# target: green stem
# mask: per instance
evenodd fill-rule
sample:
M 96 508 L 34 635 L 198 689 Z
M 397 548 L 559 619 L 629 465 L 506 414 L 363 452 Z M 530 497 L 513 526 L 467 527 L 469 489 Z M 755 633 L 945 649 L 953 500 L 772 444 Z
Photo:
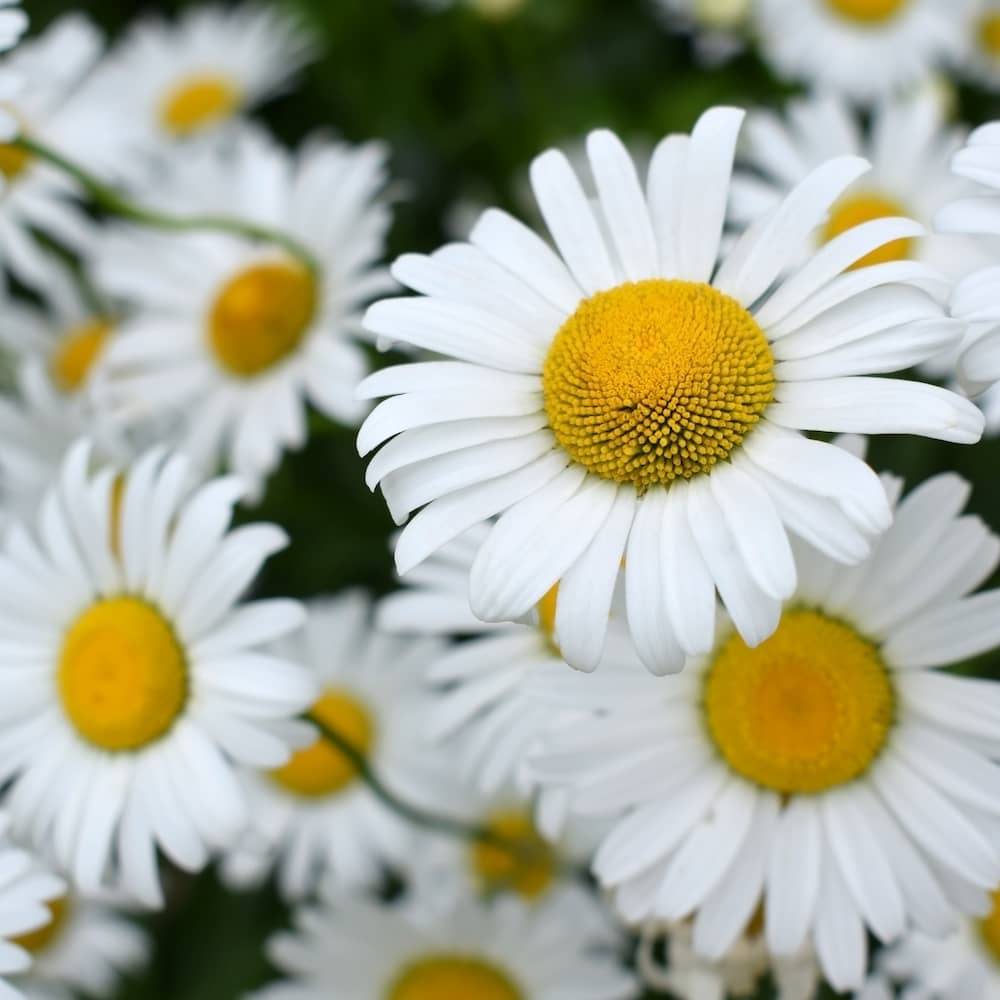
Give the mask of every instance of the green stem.
M 223 232 L 271 243 L 282 248 L 297 259 L 313 274 L 319 274 L 320 266 L 312 252 L 289 234 L 234 217 L 209 215 L 179 216 L 160 212 L 134 203 L 75 162 L 34 139 L 23 136 L 14 141 L 15 145 L 74 179 L 97 207 L 106 213 L 141 224 L 173 232 L 210 231 Z

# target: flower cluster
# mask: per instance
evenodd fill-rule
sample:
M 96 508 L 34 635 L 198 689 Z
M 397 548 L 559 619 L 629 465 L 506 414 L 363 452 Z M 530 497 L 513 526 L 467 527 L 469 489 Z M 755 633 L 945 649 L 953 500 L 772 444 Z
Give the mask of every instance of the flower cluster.
M 192 879 L 204 872 L 224 900 L 274 887 L 293 926 L 260 942 L 273 972 L 241 987 L 270 1000 L 721 1000 L 773 988 L 783 1000 L 813 1000 L 829 988 L 862 999 L 990 1000 L 1000 996 L 1000 688 L 991 656 L 1000 650 L 1000 541 L 957 465 L 1000 426 L 1000 122 L 959 123 L 948 84 L 1000 91 L 1000 3 L 983 0 L 661 0 L 648 15 L 709 74 L 725 60 L 756 60 L 799 93 L 777 105 L 701 107 L 690 130 L 631 144 L 603 127 L 531 161 L 518 212 L 486 207 L 446 246 L 386 259 L 396 202 L 422 196 L 403 166 L 390 172 L 390 137 L 306 136 L 292 149 L 269 132 L 257 108 L 289 91 L 323 47 L 307 20 L 263 1 L 140 20 L 111 45 L 84 12 L 69 12 L 31 35 L 18 0 L 0 0 L 0 642 L 0 997 L 114 996 L 159 948 L 154 915 L 190 905 Z M 380 492 L 393 522 L 394 590 L 297 586 L 272 558 L 309 560 L 313 539 L 295 525 L 298 500 L 318 505 L 335 548 L 359 543 L 330 502 L 354 480 Z M 531 1 L 428 2 L 400 15 L 502 33 L 531 15 Z M 291 488 L 281 477 L 291 455 L 344 427 L 366 467 L 330 466 Z M 908 452 L 945 458 L 907 484 L 891 463 Z

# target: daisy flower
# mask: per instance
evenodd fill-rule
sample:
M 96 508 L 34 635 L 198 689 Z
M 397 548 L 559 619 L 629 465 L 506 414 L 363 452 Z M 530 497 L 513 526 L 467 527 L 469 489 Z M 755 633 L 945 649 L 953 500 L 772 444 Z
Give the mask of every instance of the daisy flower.
M 752 0 L 653 0 L 670 28 L 693 34 L 697 55 L 707 66 L 717 64 L 736 54 L 744 47 Z
M 67 894 L 48 901 L 48 922 L 18 939 L 18 944 L 32 956 L 32 965 L 29 971 L 13 979 L 13 984 L 30 1000 L 72 1000 L 81 993 L 90 997 L 105 997 L 115 994 L 122 978 L 146 963 L 149 952 L 149 942 L 145 933 L 113 905 Z
M 912 87 L 943 65 L 957 63 L 965 57 L 967 46 L 967 27 L 976 0 L 758 0 L 755 6 L 755 26 L 763 56 L 776 74 L 783 78 L 802 81 L 864 104 Z
M 390 220 L 388 205 L 378 196 L 386 180 L 386 150 L 378 143 L 354 148 L 339 142 L 313 141 L 294 156 L 249 126 L 236 138 L 232 149 L 206 148 L 186 154 L 177 164 L 175 187 L 160 193 L 161 206 L 183 213 L 211 212 L 247 220 L 289 233 L 313 253 L 319 269 L 312 271 L 283 250 L 242 237 L 216 233 L 176 234 L 121 227 L 108 239 L 97 266 L 102 285 L 136 308 L 108 351 L 101 403 L 127 422 L 178 418 L 182 448 L 209 468 L 221 459 L 256 488 L 278 464 L 284 449 L 301 447 L 307 437 L 306 400 L 335 420 L 358 423 L 365 408 L 354 399 L 354 389 L 367 367 L 363 349 L 351 338 L 360 328 L 360 308 L 374 295 L 392 286 L 385 272 L 376 266 Z
M 537 765 L 540 778 L 568 787 L 575 811 L 622 816 L 595 856 L 593 869 L 627 921 L 693 919 L 695 951 L 711 959 L 724 955 L 762 904 L 767 947 L 776 955 L 794 955 L 807 941 L 815 949 L 827 980 L 838 990 L 860 987 L 866 967 L 866 931 L 892 942 L 911 925 L 934 935 L 950 931 L 957 910 L 975 910 L 1000 881 L 1000 767 L 989 759 L 1000 754 L 1000 685 L 936 670 L 992 649 L 1000 642 L 1000 590 L 971 594 L 1000 563 L 1000 540 L 976 517 L 959 516 L 970 490 L 958 476 L 947 474 L 931 479 L 895 507 L 895 521 L 866 563 L 848 570 L 804 545 L 797 546 L 800 580 L 771 639 L 752 650 L 726 622 L 721 623 L 715 647 L 679 677 L 609 676 L 604 714 L 552 736 Z M 893 497 L 900 484 L 885 479 Z
M 257 1000 L 318 1000 L 335 995 L 340 1000 L 438 1000 L 442 997 L 476 998 L 480 1000 L 622 1000 L 636 996 L 636 985 L 614 956 L 591 951 L 582 939 L 571 912 L 560 906 L 529 906 L 508 895 L 489 902 L 461 900 L 445 911 L 417 900 L 394 904 L 340 896 L 296 913 L 295 930 L 277 935 L 267 948 L 272 961 L 291 978 L 254 994 Z
M 243 886 L 259 882 L 273 868 L 277 869 L 279 887 L 287 898 L 299 899 L 312 892 L 322 874 L 353 887 L 377 885 L 389 866 L 401 866 L 413 848 L 415 830 L 371 791 L 350 761 L 321 737 L 299 751 L 281 768 L 265 775 L 250 775 L 251 828 L 226 859 L 223 874 L 232 885 Z M 446 771 L 446 759 L 428 750 L 421 725 L 429 700 L 421 678 L 429 662 L 441 652 L 441 644 L 431 639 L 412 641 L 374 633 L 369 599 L 353 590 L 339 597 L 311 602 L 305 630 L 281 647 L 284 655 L 305 665 L 321 693 L 311 708 L 312 715 L 345 736 L 364 755 L 383 782 L 403 799 L 423 805 L 436 802 Z
M 106 141 L 106 105 L 102 116 L 81 87 L 102 53 L 103 39 L 91 21 L 79 14 L 68 14 L 56 21 L 41 35 L 22 44 L 0 63 L 0 97 L 20 132 L 66 154 L 92 168 L 101 169 L 114 154 Z M 73 196 L 77 185 L 66 175 L 10 143 L 0 142 L 0 260 L 19 280 L 43 291 L 51 274 L 49 255 L 32 233 L 39 232 L 72 250 L 84 251 L 92 239 L 92 228 Z
M 989 911 L 979 919 L 964 919 L 951 935 L 941 938 L 917 932 L 911 933 L 881 956 L 869 987 L 872 996 L 894 997 L 891 983 L 903 986 L 905 1000 L 998 1000 L 1000 996 L 1000 893 L 993 893 Z
M 299 20 L 264 3 L 245 3 L 231 8 L 219 4 L 191 7 L 174 22 L 148 16 L 136 23 L 120 42 L 94 82 L 95 95 L 113 103 L 117 128 L 135 152 L 161 153 L 182 140 L 208 135 L 290 88 L 298 72 L 314 57 L 314 41 Z
M 88 895 L 110 882 L 148 905 L 161 904 L 156 846 L 184 870 L 199 870 L 213 851 L 230 845 L 248 818 L 234 766 L 280 767 L 310 729 L 293 720 L 316 696 L 312 678 L 299 667 L 259 649 L 300 624 L 303 610 L 296 601 L 237 603 L 267 557 L 287 544 L 282 530 L 262 523 L 228 531 L 233 506 L 244 490 L 236 479 L 217 479 L 190 493 L 186 459 L 152 450 L 121 474 L 110 466 L 89 473 L 90 446 L 83 442 L 69 452 L 56 482 L 40 503 L 36 532 L 18 524 L 9 528 L 0 547 L 0 570 L 7 579 L 0 605 L 0 644 L 5 652 L 0 677 L 4 727 L 0 733 L 0 781 L 14 780 L 7 801 L 15 832 L 51 855 Z
M 2 933 L 0 933 L 0 996 L 7 1000 L 20 1000 L 24 995 L 13 984 L 13 978 L 29 969 L 33 963 L 30 945 L 34 934 L 51 920 L 50 904 L 65 892 L 66 886 L 62 879 L 41 869 L 33 855 L 11 843 L 7 836 L 9 821 L 6 814 L 0 814 L 0 907 L 4 916 Z
M 594 132 L 587 143 L 599 204 L 589 202 L 563 154 L 549 150 L 532 167 L 533 188 L 559 252 L 500 210 L 486 211 L 467 243 L 451 245 L 430 256 L 406 255 L 394 265 L 395 277 L 422 295 L 379 301 L 366 315 L 373 334 L 456 358 L 384 368 L 361 383 L 360 397 L 388 397 L 366 419 L 358 439 L 362 455 L 383 444 L 376 476 L 397 520 L 423 506 L 398 537 L 395 560 L 403 575 L 476 522 L 501 514 L 471 567 L 472 611 L 486 621 L 518 620 L 560 581 L 556 626 L 567 662 L 588 671 L 599 663 L 616 579 L 624 573 L 627 619 L 640 656 L 656 673 L 672 672 L 713 645 L 716 588 L 742 635 L 754 646 L 775 630 L 782 603 L 796 588 L 788 529 L 848 563 L 861 560 L 891 517 L 878 477 L 860 460 L 799 431 L 918 433 L 957 442 L 978 441 L 984 420 L 973 404 L 939 387 L 869 376 L 908 367 L 957 343 L 963 331 L 916 282 L 875 267 L 844 274 L 851 265 L 887 243 L 922 234 L 917 222 L 883 218 L 843 233 L 802 263 L 794 255 L 847 188 L 869 169 L 865 160 L 848 156 L 829 161 L 808 175 L 767 219 L 746 229 L 720 264 L 718 258 L 734 152 L 743 112 L 719 107 L 703 115 L 691 136 L 671 135 L 656 148 L 645 192 L 621 142 L 608 131 Z
M 924 235 L 885 244 L 855 263 L 854 268 L 893 263 L 902 280 L 916 280 L 931 293 L 946 299 L 954 281 L 983 266 L 989 260 L 989 247 L 973 237 L 933 232 L 935 214 L 954 199 L 971 193 L 974 185 L 953 173 L 950 160 L 968 138 L 966 128 L 949 125 L 941 96 L 927 87 L 909 96 L 885 99 L 874 108 L 869 129 L 863 129 L 853 109 L 840 96 L 820 95 L 792 101 L 782 115 L 766 110 L 750 112 L 744 132 L 740 156 L 743 169 L 736 174 L 730 205 L 730 219 L 744 227 L 775 210 L 785 196 L 812 171 L 831 158 L 846 154 L 862 156 L 872 162 L 872 170 L 849 187 L 831 207 L 828 219 L 801 247 L 801 258 L 843 233 L 873 219 L 902 216 L 914 219 L 928 230 Z M 928 268 L 908 266 L 903 261 L 921 262 Z

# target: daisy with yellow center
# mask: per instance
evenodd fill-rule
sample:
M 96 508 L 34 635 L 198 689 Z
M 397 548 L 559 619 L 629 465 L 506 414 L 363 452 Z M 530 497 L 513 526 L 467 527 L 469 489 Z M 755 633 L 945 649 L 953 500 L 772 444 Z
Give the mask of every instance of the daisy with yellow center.
M 427 746 L 423 725 L 429 702 L 423 678 L 428 665 L 443 653 L 443 643 L 429 638 L 413 640 L 382 636 L 373 629 L 371 601 L 359 591 L 349 591 L 335 598 L 317 599 L 309 603 L 306 629 L 279 647 L 282 655 L 305 666 L 320 692 L 308 711 L 312 718 L 340 734 L 367 760 L 374 772 L 404 799 L 431 805 L 441 803 L 452 758 Z M 315 736 L 282 767 L 265 774 L 247 774 L 252 823 L 225 860 L 222 873 L 231 886 L 242 887 L 257 884 L 273 870 L 285 898 L 300 899 L 311 894 L 322 877 L 353 887 L 377 885 L 386 868 L 410 863 L 416 831 L 375 796 L 359 775 L 355 764 L 320 735 Z
M 910 89 L 947 63 L 958 63 L 965 54 L 968 25 L 977 0 L 759 0 L 754 9 L 755 25 L 765 59 L 778 75 L 864 104 Z
M 866 971 L 866 933 L 891 943 L 911 927 L 940 935 L 1000 881 L 1000 852 L 994 834 L 1000 814 L 1000 685 L 936 670 L 993 649 L 1000 641 L 1000 591 L 972 593 L 1000 564 L 1000 541 L 975 517 L 960 515 L 969 489 L 960 478 L 948 473 L 930 480 L 897 504 L 900 482 L 885 476 L 884 486 L 895 506 L 895 521 L 863 565 L 846 570 L 804 543 L 795 543 L 800 584 L 785 603 L 775 634 L 753 649 L 722 619 L 714 646 L 680 677 L 658 682 L 636 671 L 616 677 L 603 711 L 555 734 L 534 766 L 540 780 L 566 791 L 574 810 L 584 815 L 621 816 L 596 853 L 593 869 L 626 921 L 692 921 L 694 950 L 705 959 L 721 959 L 762 906 L 766 947 L 776 956 L 794 956 L 806 945 L 815 950 L 827 981 L 839 991 L 859 988 Z M 563 705 L 573 704 L 573 690 L 567 686 Z
M 626 1000 L 637 995 L 637 986 L 611 949 L 591 950 L 579 932 L 572 909 L 546 905 L 532 907 L 509 896 L 491 902 L 459 898 L 443 902 L 418 895 L 400 903 L 385 903 L 327 890 L 320 902 L 298 913 L 295 930 L 279 934 L 269 942 L 268 955 L 288 979 L 253 994 L 255 1000 L 309 1000 L 320 995 L 378 1000 L 559 1000 L 566 997 L 585 997 L 589 1000 Z
M 563 154 L 547 151 L 532 166 L 533 188 L 557 251 L 507 214 L 486 211 L 466 244 L 453 244 L 428 257 L 407 254 L 394 265 L 395 276 L 422 295 L 378 302 L 365 317 L 372 334 L 453 358 L 384 369 L 362 382 L 359 396 L 386 397 L 361 427 L 360 452 L 386 446 L 373 460 L 368 485 L 380 484 L 397 522 L 420 509 L 396 541 L 397 568 L 404 575 L 475 523 L 500 515 L 472 563 L 469 589 L 473 613 L 485 621 L 519 620 L 559 582 L 555 626 L 562 654 L 572 666 L 592 671 L 601 660 L 616 581 L 623 576 L 627 620 L 639 654 L 653 672 L 668 673 L 713 645 L 716 589 L 741 635 L 753 646 L 768 638 L 797 582 L 787 534 L 789 528 L 847 564 L 864 558 L 891 518 L 882 488 L 866 464 L 830 445 L 805 439 L 801 431 L 911 432 L 963 443 L 979 439 L 983 418 L 967 400 L 933 386 L 866 376 L 898 370 L 954 346 L 963 332 L 926 290 L 926 271 L 844 273 L 874 250 L 922 232 L 912 221 L 879 219 L 835 237 L 804 261 L 799 251 L 869 165 L 854 155 L 829 160 L 806 175 L 763 224 L 746 229 L 720 263 L 720 243 L 742 111 L 717 107 L 703 115 L 690 136 L 667 136 L 654 154 L 644 188 L 622 143 L 606 130 L 590 134 L 587 150 L 598 198 L 591 202 Z
M 91 474 L 89 444 L 74 446 L 40 506 L 40 547 L 28 525 L 11 526 L 0 559 L 10 577 L 10 590 L 0 602 L 0 642 L 10 648 L 0 674 L 0 690 L 10 711 L 0 739 L 2 779 L 14 781 L 7 799 L 15 829 L 52 853 L 86 894 L 113 884 L 151 906 L 161 902 L 156 847 L 187 871 L 201 869 L 212 853 L 231 844 L 247 820 L 246 806 L 234 766 L 281 767 L 308 730 L 295 719 L 317 696 L 313 680 L 303 669 L 260 648 L 301 624 L 302 606 L 282 600 L 237 604 L 267 557 L 285 545 L 285 534 L 275 526 L 259 524 L 228 531 L 233 507 L 245 489 L 237 480 L 216 479 L 192 492 L 187 459 L 151 451 L 123 472 L 106 466 Z
M 379 146 L 350 147 L 340 143 L 312 143 L 299 155 L 289 154 L 262 133 L 245 126 L 222 151 L 210 143 L 185 152 L 168 192 L 159 192 L 180 212 L 230 215 L 286 232 L 312 253 L 315 269 L 278 250 L 245 238 L 201 234 L 188 236 L 121 229 L 106 243 L 98 269 L 104 284 L 132 308 L 132 314 L 108 349 L 102 367 L 102 400 L 112 415 L 127 426 L 151 419 L 173 421 L 185 449 L 207 468 L 222 462 L 259 488 L 287 450 L 301 447 L 306 438 L 306 404 L 341 422 L 357 423 L 364 409 L 354 398 L 354 388 L 368 366 L 358 340 L 360 307 L 389 283 L 386 274 L 376 266 L 390 214 L 380 195 L 385 178 L 385 151 Z M 139 272 L 127 263 L 138 255 L 149 264 Z

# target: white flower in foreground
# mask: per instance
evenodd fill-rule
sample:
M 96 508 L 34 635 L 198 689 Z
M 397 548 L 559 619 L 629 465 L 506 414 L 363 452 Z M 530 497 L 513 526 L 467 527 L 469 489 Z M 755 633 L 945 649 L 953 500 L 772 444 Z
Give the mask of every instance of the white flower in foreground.
M 734 55 L 744 47 L 753 0 L 654 0 L 669 27 L 693 34 L 697 53 L 706 65 L 716 64 Z
M 54 856 L 85 894 L 111 882 L 151 906 L 161 903 L 156 846 L 185 870 L 201 869 L 212 851 L 229 845 L 247 822 L 246 808 L 233 764 L 280 767 L 306 732 L 294 718 L 316 697 L 312 679 L 299 667 L 259 649 L 302 623 L 302 606 L 290 600 L 237 603 L 267 557 L 286 545 L 285 533 L 273 525 L 255 524 L 228 531 L 233 507 L 244 489 L 236 479 L 217 479 L 190 493 L 187 460 L 152 451 L 122 473 L 110 467 L 88 474 L 89 446 L 73 447 L 55 483 L 40 504 L 36 531 L 17 524 L 8 529 L 0 553 L 0 572 L 5 582 L 0 600 L 0 698 L 3 726 L 0 736 L 0 780 L 14 779 L 7 801 L 15 831 Z
M 847 570 L 803 545 L 797 547 L 801 579 L 772 638 L 753 650 L 724 623 L 713 649 L 679 677 L 609 676 L 604 713 L 555 735 L 537 765 L 540 778 L 568 789 L 574 809 L 585 815 L 615 815 L 628 810 L 600 847 L 592 867 L 627 921 L 693 919 L 695 950 L 713 959 L 726 953 L 762 904 L 767 947 L 776 955 L 794 955 L 807 940 L 815 949 L 827 979 L 838 990 L 859 987 L 866 970 L 866 931 L 889 943 L 911 926 L 938 935 L 952 929 L 956 910 L 974 911 L 1000 881 L 1000 767 L 988 758 L 1000 755 L 1000 683 L 954 676 L 935 670 L 992 649 L 1000 642 L 1000 590 L 968 596 L 997 568 L 1000 542 L 977 517 L 959 516 L 969 491 L 962 479 L 947 473 L 930 480 L 897 505 L 895 522 L 865 564 Z M 886 479 L 893 495 L 900 484 Z
M 572 911 L 560 905 L 530 907 L 508 896 L 489 902 L 460 901 L 446 911 L 419 901 L 391 904 L 341 896 L 298 912 L 295 931 L 278 934 L 269 944 L 268 955 L 291 979 L 253 994 L 259 1000 L 324 1000 L 334 995 L 340 1000 L 440 1000 L 445 997 L 467 1000 L 622 1000 L 636 996 L 636 984 L 613 955 L 592 953 L 582 939 Z
M 206 466 L 221 460 L 256 487 L 279 464 L 283 450 L 302 447 L 307 437 L 306 401 L 336 420 L 356 424 L 365 410 L 354 398 L 354 388 L 368 367 L 361 347 L 356 342 L 363 304 L 392 285 L 384 271 L 377 266 L 391 214 L 380 194 L 386 179 L 386 151 L 379 143 L 353 147 L 338 142 L 314 141 L 293 156 L 259 132 L 246 127 L 229 149 L 203 148 L 178 157 L 173 183 L 155 194 L 156 205 L 178 212 L 221 214 L 264 225 L 291 235 L 313 253 L 319 268 L 315 273 L 277 246 L 219 233 L 175 234 L 121 227 L 108 239 L 98 267 L 104 285 L 136 309 L 108 351 L 102 403 L 126 422 L 175 418 L 182 448 Z
M 218 4 L 192 7 L 174 22 L 148 17 L 135 24 L 113 51 L 94 83 L 95 95 L 114 109 L 114 124 L 123 142 L 137 152 L 163 152 L 178 141 L 207 135 L 238 119 L 265 101 L 288 90 L 300 70 L 313 58 L 314 40 L 299 21 L 269 4 L 251 2 L 228 8 Z
M 970 402 L 935 386 L 867 376 L 905 368 L 956 344 L 964 331 L 917 285 L 875 268 L 843 272 L 885 243 L 921 235 L 920 225 L 906 219 L 880 219 L 842 234 L 796 268 L 798 249 L 848 187 L 869 169 L 857 156 L 831 160 L 807 176 L 768 218 L 744 231 L 720 265 L 719 249 L 741 111 L 716 108 L 702 117 L 691 136 L 668 136 L 654 154 L 645 191 L 623 146 L 609 131 L 594 132 L 587 143 L 599 199 L 596 212 L 562 154 L 550 150 L 532 164 L 533 187 L 559 252 L 512 218 L 495 209 L 484 214 L 467 244 L 451 244 L 429 257 L 406 255 L 394 265 L 395 277 L 423 295 L 379 302 L 368 311 L 365 324 L 377 335 L 458 359 L 386 368 L 361 383 L 361 397 L 391 396 L 370 414 L 358 437 L 362 454 L 384 444 L 375 475 L 397 520 L 424 506 L 399 535 L 395 561 L 404 574 L 477 522 L 501 514 L 471 567 L 471 609 L 486 621 L 517 620 L 560 581 L 556 627 L 567 663 L 589 671 L 600 661 L 612 598 L 623 561 L 628 622 L 640 656 L 657 673 L 681 669 L 685 654 L 707 653 L 713 643 L 716 588 L 746 641 L 756 645 L 771 633 L 797 578 L 786 531 L 801 535 L 842 562 L 858 562 L 891 519 L 883 488 L 864 462 L 798 431 L 919 433 L 960 443 L 979 440 L 984 418 Z
M 436 688 L 426 708 L 425 731 L 433 741 L 444 741 L 464 778 L 489 796 L 512 780 L 525 792 L 531 786 L 524 771 L 525 760 L 538 747 L 544 735 L 577 713 L 556 713 L 533 695 L 534 686 L 561 675 L 566 668 L 556 631 L 558 587 L 546 593 L 522 623 L 487 624 L 474 616 L 469 605 L 468 580 L 477 552 L 488 536 L 490 525 L 478 525 L 445 546 L 405 577 L 406 587 L 380 601 L 376 611 L 379 628 L 402 635 L 469 636 L 465 642 L 442 649 L 426 671 L 426 680 Z M 614 659 L 635 660 L 635 653 L 620 622 L 614 623 L 604 662 Z M 376 457 L 367 470 L 370 480 L 377 477 L 380 458 Z
M 427 807 L 440 799 L 449 759 L 428 750 L 422 726 L 430 698 L 422 679 L 428 664 L 441 654 L 442 644 L 430 639 L 412 641 L 373 632 L 370 601 L 361 593 L 353 591 L 336 598 L 311 602 L 306 628 L 281 647 L 285 656 L 305 665 L 321 691 L 310 714 L 343 735 L 367 759 L 377 776 L 402 799 Z M 279 885 L 285 897 L 299 899 L 311 893 L 322 876 L 353 887 L 377 885 L 389 866 L 399 867 L 409 860 L 417 831 L 376 796 L 344 755 L 321 737 L 297 752 L 279 771 L 251 776 L 251 827 L 226 860 L 224 873 L 229 883 L 240 886 L 258 882 L 273 868 L 277 869 Z
M 953 282 L 989 262 L 990 246 L 984 241 L 961 234 L 943 234 L 932 231 L 937 211 L 954 199 L 972 193 L 975 185 L 953 173 L 950 162 L 967 137 L 967 129 L 948 123 L 941 96 L 928 87 L 910 96 L 885 99 L 874 108 L 870 128 L 864 130 L 855 111 L 841 97 L 819 95 L 790 102 L 782 115 L 766 109 L 749 113 L 738 158 L 743 168 L 734 179 L 729 218 L 744 227 L 775 210 L 785 196 L 815 168 L 834 157 L 848 154 L 862 156 L 872 162 L 872 170 L 849 187 L 831 207 L 828 219 L 801 248 L 802 258 L 844 232 L 872 219 L 903 216 L 916 220 L 928 230 L 923 236 L 888 242 L 854 264 L 854 268 L 895 263 L 886 273 L 917 284 L 943 300 L 950 294 Z
M 975 0 L 758 0 L 755 6 L 755 26 L 763 56 L 778 76 L 808 83 L 859 102 L 868 102 L 915 86 L 944 65 L 959 63 L 967 53 L 968 26 Z
M 955 932 L 943 939 L 916 932 L 911 933 L 881 956 L 869 987 L 872 997 L 883 996 L 887 999 L 895 995 L 889 983 L 902 985 L 905 1000 L 1000 1000 L 1000 893 L 992 896 L 990 911 L 982 919 L 963 919 Z
M 113 905 L 68 894 L 50 901 L 48 905 L 48 922 L 21 938 L 18 944 L 32 955 L 32 965 L 29 971 L 13 980 L 14 985 L 30 1000 L 71 1000 L 81 994 L 91 997 L 106 997 L 114 994 L 124 976 L 142 966 L 148 958 L 149 942 L 145 933 Z
M 62 879 L 40 869 L 36 860 L 30 853 L 11 844 L 6 835 L 9 824 L 6 814 L 0 814 L 0 910 L 3 914 L 3 925 L 0 934 L 0 996 L 7 1000 L 19 1000 L 24 996 L 13 983 L 13 977 L 28 970 L 32 966 L 31 936 L 51 920 L 49 903 L 59 898 L 65 891 L 66 886 Z

